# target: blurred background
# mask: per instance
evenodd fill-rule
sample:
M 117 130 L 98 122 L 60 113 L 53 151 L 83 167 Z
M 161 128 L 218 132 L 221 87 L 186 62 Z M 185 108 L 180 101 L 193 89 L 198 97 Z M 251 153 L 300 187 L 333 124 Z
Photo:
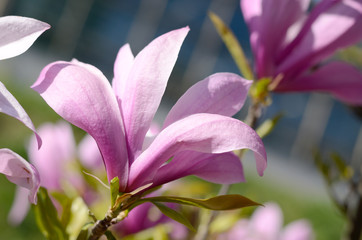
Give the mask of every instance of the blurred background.
M 184 43 L 169 82 L 157 119 L 161 122 L 169 109 L 176 101 L 191 85 L 215 72 L 229 72 L 240 73 L 208 17 L 209 10 L 216 13 L 235 33 L 251 62 L 247 28 L 240 11 L 239 0 L 129 0 L 125 1 L 121 0 L 0 0 L 0 15 L 20 15 L 38 19 L 50 24 L 52 28 L 44 33 L 26 53 L 0 63 L 0 79 L 19 101 L 28 113 L 36 126 L 48 121 L 56 122 L 59 118 L 30 87 L 43 67 L 52 61 L 77 59 L 96 66 L 111 80 L 113 76 L 113 64 L 119 48 L 126 43 L 130 43 L 134 56 L 154 38 L 173 29 L 189 26 L 191 30 Z M 268 155 L 269 164 L 264 177 L 257 177 L 254 162 L 248 154 L 244 162 L 247 182 L 233 186 L 232 192 L 243 194 L 261 203 L 271 201 L 277 202 L 284 211 L 285 224 L 299 218 L 304 218 L 310 221 L 316 233 L 317 239 L 339 239 L 346 226 L 343 217 L 334 206 L 329 197 L 322 178 L 314 163 L 314 153 L 318 151 L 327 156 L 332 152 L 337 152 L 349 163 L 354 166 L 359 166 L 362 158 L 362 134 L 361 121 L 350 107 L 323 94 L 292 94 L 278 95 L 274 94 L 273 103 L 263 114 L 263 120 L 272 117 L 279 113 L 285 114 L 273 132 L 264 139 Z M 18 228 L 8 225 L 6 218 L 13 199 L 15 186 L 7 181 L 1 174 L 0 209 L 0 239 L 43 239 L 35 225 L 32 213 Z M 8 116 L 0 115 L 0 147 L 10 148 L 26 158 L 25 146 L 31 132 Z M 247 111 L 246 105 L 236 117 L 243 119 Z M 83 134 L 79 129 L 74 128 L 79 140 Z

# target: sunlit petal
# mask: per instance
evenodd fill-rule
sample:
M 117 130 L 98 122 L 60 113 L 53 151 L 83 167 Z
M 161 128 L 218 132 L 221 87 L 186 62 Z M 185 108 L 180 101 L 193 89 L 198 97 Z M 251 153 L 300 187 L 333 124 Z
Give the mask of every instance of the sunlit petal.
M 96 141 L 101 151 L 106 168 L 109 181 L 118 175 L 120 181 L 121 189 L 125 187 L 127 183 L 128 173 L 127 151 L 121 115 L 116 98 L 108 81 L 100 71 L 93 66 L 73 61 L 74 62 L 57 62 L 50 64 L 44 68 L 36 82 L 32 86 L 56 112 L 66 120 L 88 132 Z
M 27 50 L 42 33 L 51 27 L 48 24 L 35 19 L 17 16 L 6 16 L 4 17 L 0 17 L 0 60 L 10 58 L 21 54 Z
M 144 138 L 151 124 L 152 120 L 159 105 L 167 84 L 167 82 L 175 63 L 182 44 L 190 28 L 187 27 L 169 32 L 155 39 L 140 52 L 136 57 L 132 68 L 128 77 L 122 101 L 122 106 L 123 116 L 129 149 L 130 163 L 139 154 L 142 148 Z
M 251 149 L 255 155 L 258 173 L 261 175 L 266 167 L 266 155 L 263 143 L 255 131 L 247 125 L 240 121 L 232 118 L 214 114 L 205 114 L 195 114 L 178 121 L 165 128 L 155 139 L 152 143 L 136 160 L 130 168 L 129 185 L 130 190 L 152 181 L 157 170 L 162 164 L 181 151 L 189 150 L 207 153 L 222 153 L 245 148 Z
M 190 88 L 186 92 L 177 102 L 169 112 L 164 123 L 164 128 L 174 122 L 192 114 L 201 113 L 213 113 L 228 116 L 232 116 L 240 110 L 244 103 L 247 97 L 247 93 L 252 81 L 246 80 L 236 74 L 228 73 L 216 73 L 197 83 Z

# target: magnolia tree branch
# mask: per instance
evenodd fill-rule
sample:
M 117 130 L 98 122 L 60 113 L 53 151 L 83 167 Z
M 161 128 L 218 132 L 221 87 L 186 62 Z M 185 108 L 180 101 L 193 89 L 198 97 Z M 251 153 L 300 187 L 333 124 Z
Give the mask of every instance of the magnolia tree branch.
M 92 228 L 91 231 L 90 235 L 88 239 L 91 240 L 97 240 L 104 234 L 105 234 L 109 227 L 119 222 L 122 218 L 122 215 L 121 217 L 119 216 L 121 213 L 121 216 L 123 212 L 116 211 L 112 211 L 110 208 L 107 213 L 104 219 L 100 220 L 98 220 Z
M 90 233 L 88 240 L 96 240 L 106 233 L 109 227 L 121 221 L 127 216 L 128 212 L 128 211 L 131 207 L 140 197 L 141 196 L 129 194 L 125 194 L 123 195 L 118 197 L 114 205 L 107 212 L 104 218 L 104 219 L 96 221 L 93 227 L 91 228 Z

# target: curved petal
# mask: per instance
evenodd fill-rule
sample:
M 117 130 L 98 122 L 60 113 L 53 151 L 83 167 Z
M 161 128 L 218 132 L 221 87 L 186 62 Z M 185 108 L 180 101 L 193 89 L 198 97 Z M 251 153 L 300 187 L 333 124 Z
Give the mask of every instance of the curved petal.
M 166 164 L 159 169 L 158 170 L 153 180 L 153 187 L 164 184 L 189 175 L 195 175 L 207 181 L 222 184 L 230 184 L 245 181 L 242 164 L 239 158 L 234 154 L 230 152 L 218 154 L 210 154 L 186 151 L 184 151 L 175 156 L 170 163 Z
M 291 223 L 286 226 L 282 232 L 280 238 L 282 240 L 311 240 L 315 239 L 313 231 L 311 226 L 308 221 L 304 220 L 299 220 Z
M 0 60 L 10 58 L 21 54 L 27 50 L 42 33 L 51 27 L 46 23 L 42 22 L 35 19 L 17 16 L 6 16 L 0 18 Z
M 88 135 L 86 135 L 79 144 L 78 149 L 80 160 L 80 161 L 86 168 L 91 169 L 93 170 L 98 169 L 102 166 L 102 157 L 96 142 L 95 141 L 92 136 Z
M 290 92 L 317 91 L 328 92 L 335 96 L 338 99 L 347 103 L 354 105 L 362 105 L 362 96 L 361 92 L 362 86 L 362 73 L 351 65 L 341 62 L 332 62 L 321 67 L 312 73 L 306 74 L 297 78 L 293 81 L 286 81 L 279 84 L 275 90 L 281 92 Z
M 42 148 L 38 150 L 35 146 L 36 142 L 34 138 L 31 139 L 29 144 L 28 151 L 29 160 L 37 169 L 41 178 L 41 185 L 49 190 L 61 190 L 61 181 L 65 179 L 70 180 L 67 176 L 69 176 L 69 171 L 67 171 L 67 164 L 75 159 L 75 141 L 71 127 L 68 123 L 60 122 L 56 124 L 47 123 L 42 125 L 38 128 L 39 135 L 40 134 L 44 141 Z
M 133 65 L 134 61 L 134 57 L 133 55 L 129 44 L 125 44 L 125 45 L 121 47 L 117 55 L 114 65 L 114 78 L 112 82 L 112 84 L 113 88 L 118 100 L 124 99 L 124 94 L 128 77 Z
M 0 112 L 4 113 L 21 121 L 23 124 L 34 132 L 36 136 L 38 144 L 38 148 L 40 148 L 42 141 L 41 143 L 41 139 L 39 136 L 36 132 L 35 128 L 31 120 L 25 111 L 19 103 L 12 94 L 8 91 L 4 85 L 0 82 Z
M 165 34 L 155 39 L 136 56 L 125 87 L 124 97 L 122 100 L 122 110 L 129 150 L 130 164 L 134 159 L 138 155 L 142 148 L 144 138 L 149 128 L 155 113 L 159 105 L 167 84 L 168 79 L 175 63 L 183 41 L 190 28 L 186 27 L 181 29 L 175 30 Z
M 30 206 L 29 201 L 26 200 L 26 196 L 29 194 L 29 190 L 25 188 L 21 187 L 17 187 L 15 197 L 8 216 L 8 221 L 13 225 L 18 225 L 23 221 L 27 214 Z
M 213 113 L 228 116 L 232 116 L 240 110 L 244 103 L 247 97 L 247 93 L 253 81 L 246 80 L 236 74 L 230 73 L 216 73 L 197 83 L 190 88 L 186 92 L 177 102 L 169 112 L 164 123 L 164 128 L 174 122 L 192 114 L 201 113 Z
M 8 149 L 0 149 L 0 172 L 6 176 L 8 180 L 16 184 L 29 190 L 28 198 L 31 203 L 36 204 L 37 200 L 37 192 L 39 188 L 40 184 L 40 179 L 38 171 L 29 163 L 19 155 Z
M 89 133 L 95 139 L 102 154 L 103 160 L 105 164 L 109 182 L 113 177 L 119 176 L 121 189 L 127 185 L 128 171 L 127 150 L 126 146 L 122 120 L 117 101 L 109 83 L 102 73 L 93 66 L 77 62 L 54 62 L 43 69 L 37 81 L 32 86 L 56 112 L 66 120 Z
M 155 139 L 152 143 L 136 160 L 130 167 L 129 183 L 128 190 L 134 189 L 152 180 L 158 169 L 162 164 L 181 151 L 189 150 L 207 153 L 222 153 L 245 148 L 251 149 L 254 153 L 259 174 L 262 175 L 266 165 L 266 155 L 264 146 L 260 138 L 253 129 L 239 120 L 215 114 L 195 114 L 182 119 L 172 124 L 163 130 Z
M 281 230 L 283 223 L 283 214 L 280 208 L 277 204 L 273 203 L 266 203 L 263 207 L 259 207 L 253 214 L 250 220 L 249 229 L 252 229 L 252 233 L 253 233 L 260 237 L 260 239 L 278 239 L 279 234 Z
M 274 70 L 274 63 L 276 59 L 276 56 L 282 45 L 285 39 L 288 28 L 301 18 L 302 18 L 311 0 L 241 0 L 241 9 L 245 20 L 249 28 L 250 34 L 250 41 L 253 53 L 255 59 L 255 63 L 258 75 L 258 78 L 273 76 Z
M 303 35 L 299 43 L 294 46 L 292 51 L 278 67 L 277 72 L 289 76 L 295 76 L 306 69 L 327 57 L 332 55 L 336 50 L 359 42 L 362 38 L 362 1 L 346 0 L 341 0 L 337 1 L 321 1 L 322 8 L 316 7 L 314 11 L 318 11 L 318 13 L 311 12 L 310 18 L 313 18 L 311 23 L 307 18 L 306 24 L 310 25 L 307 31 L 303 31 Z

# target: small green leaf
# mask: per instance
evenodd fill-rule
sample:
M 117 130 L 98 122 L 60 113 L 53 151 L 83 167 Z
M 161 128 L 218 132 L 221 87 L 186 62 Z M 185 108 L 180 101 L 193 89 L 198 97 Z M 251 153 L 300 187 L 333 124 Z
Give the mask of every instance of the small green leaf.
M 269 78 L 262 78 L 253 83 L 249 91 L 249 92 L 253 99 L 263 103 L 266 104 L 271 101 L 269 95 L 269 84 L 271 83 L 271 79 Z
M 110 184 L 111 200 L 111 205 L 112 207 L 115 203 L 119 192 L 119 179 L 118 177 L 114 177 L 111 181 Z
M 76 240 L 87 240 L 89 236 L 88 237 L 89 233 L 88 229 L 84 229 L 86 230 L 82 230 L 77 237 Z
M 145 198 L 138 200 L 132 208 L 145 202 L 172 202 L 185 205 L 189 205 L 212 210 L 230 210 L 237 209 L 250 206 L 257 206 L 261 204 L 255 202 L 247 198 L 237 194 L 232 194 L 228 195 L 222 195 L 207 199 L 198 199 L 188 198 L 169 196 L 161 196 L 157 197 Z
M 107 230 L 104 235 L 107 237 L 107 240 L 116 240 L 116 239 L 113 235 L 109 230 Z
M 93 223 L 88 223 L 83 226 L 81 231 L 77 237 L 76 240 L 88 240 L 90 233 L 89 229 L 93 226 Z
M 180 213 L 170 208 L 163 204 L 153 201 L 151 201 L 163 214 L 176 221 L 184 225 L 192 231 L 196 231 L 187 218 Z
M 61 223 L 58 217 L 57 211 L 50 198 L 46 189 L 42 187 L 38 190 L 38 203 L 34 207 L 36 222 L 42 233 L 47 239 L 52 240 L 64 240 L 68 239 L 68 235 L 67 235 L 64 227 Z
M 89 210 L 87 206 L 81 197 L 77 197 L 71 202 L 70 209 L 70 215 L 68 223 L 66 226 L 66 231 L 69 235 L 69 239 L 72 240 L 72 239 L 76 239 L 77 236 L 89 219 Z
M 241 46 L 239 42 L 233 33 L 215 13 L 209 12 L 209 16 L 214 25 L 222 39 L 229 51 L 235 62 L 243 76 L 247 79 L 252 80 L 254 79 L 254 77 L 250 67 L 247 59 Z
M 268 119 L 263 122 L 256 130 L 257 134 L 261 137 L 259 138 L 263 138 L 268 135 L 269 135 L 279 121 L 283 115 L 284 114 L 279 114 L 275 116 L 271 119 Z

